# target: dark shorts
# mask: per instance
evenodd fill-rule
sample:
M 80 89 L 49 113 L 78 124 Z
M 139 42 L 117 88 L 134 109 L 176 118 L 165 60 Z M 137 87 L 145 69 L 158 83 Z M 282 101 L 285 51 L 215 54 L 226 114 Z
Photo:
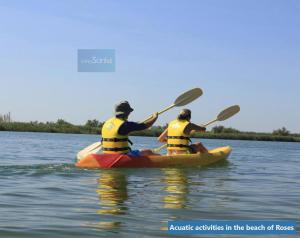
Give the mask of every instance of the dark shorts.
M 197 149 L 196 145 L 192 144 L 191 144 L 189 148 L 189 150 L 191 154 L 199 152 L 197 150 Z

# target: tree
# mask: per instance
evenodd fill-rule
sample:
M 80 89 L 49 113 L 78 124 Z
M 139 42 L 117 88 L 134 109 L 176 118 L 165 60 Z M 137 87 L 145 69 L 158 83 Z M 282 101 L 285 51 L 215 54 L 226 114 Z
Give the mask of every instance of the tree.
M 210 130 L 214 133 L 222 133 L 225 128 L 224 126 L 216 126 L 214 127 Z
M 94 119 L 95 120 L 88 120 L 85 125 L 85 126 L 90 127 L 96 127 L 100 126 L 100 124 L 98 120 Z
M 216 126 L 212 128 L 212 132 L 215 133 L 228 133 L 235 134 L 240 133 L 240 131 L 236 129 L 232 128 L 231 127 L 227 128 L 223 126 Z
M 275 135 L 283 136 L 287 136 L 290 135 L 290 131 L 289 131 L 284 127 L 281 128 L 276 130 L 274 130 L 272 134 Z
M 72 124 L 62 119 L 58 119 L 56 123 L 57 125 L 62 126 L 72 126 Z
M 227 133 L 236 134 L 240 132 L 236 129 L 230 127 L 228 128 L 224 128 L 222 133 Z

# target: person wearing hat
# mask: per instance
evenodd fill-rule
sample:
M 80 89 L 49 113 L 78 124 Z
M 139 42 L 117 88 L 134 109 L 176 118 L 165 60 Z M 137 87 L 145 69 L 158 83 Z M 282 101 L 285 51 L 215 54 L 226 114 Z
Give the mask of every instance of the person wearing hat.
M 105 122 L 102 128 L 102 147 L 103 153 L 112 154 L 127 154 L 127 153 L 138 156 L 138 155 L 143 155 L 147 153 L 145 150 L 142 154 L 138 151 L 132 151 L 129 144 L 132 144 L 128 136 L 131 132 L 144 130 L 150 127 L 154 124 L 158 117 L 158 113 L 153 113 L 152 118 L 143 123 L 132 122 L 128 121 L 128 117 L 133 110 L 128 102 L 129 101 L 122 101 L 115 106 L 115 116 L 111 118 Z
M 197 131 L 200 132 L 206 131 L 206 128 L 195 124 L 190 122 L 191 118 L 191 111 L 188 109 L 183 109 L 180 113 L 176 119 L 170 122 L 167 129 L 159 136 L 158 141 L 163 143 L 167 142 L 167 147 L 168 155 L 177 154 L 203 153 L 207 152 L 207 149 L 203 146 L 201 142 L 196 143 L 194 144 L 190 144 L 191 141 L 189 137 L 191 134 Z

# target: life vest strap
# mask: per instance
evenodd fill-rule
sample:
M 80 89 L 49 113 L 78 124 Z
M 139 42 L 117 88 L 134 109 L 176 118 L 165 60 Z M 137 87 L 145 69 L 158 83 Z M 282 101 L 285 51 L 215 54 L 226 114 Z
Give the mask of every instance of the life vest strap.
M 123 142 L 128 141 L 128 138 L 102 138 L 102 141 L 111 142 Z
M 190 146 L 189 145 L 179 144 L 167 144 L 167 147 L 175 147 L 186 148 L 190 148 Z
M 191 139 L 189 137 L 181 136 L 167 136 L 167 139 L 176 139 L 189 140 L 187 141 L 191 142 Z
M 131 140 L 128 138 L 102 138 L 101 143 L 102 141 L 111 142 L 124 142 L 128 141 L 131 145 L 133 144 Z
M 129 147 L 115 148 L 105 148 L 107 147 L 101 149 L 104 151 L 112 151 L 116 152 L 129 150 L 130 152 L 131 148 Z

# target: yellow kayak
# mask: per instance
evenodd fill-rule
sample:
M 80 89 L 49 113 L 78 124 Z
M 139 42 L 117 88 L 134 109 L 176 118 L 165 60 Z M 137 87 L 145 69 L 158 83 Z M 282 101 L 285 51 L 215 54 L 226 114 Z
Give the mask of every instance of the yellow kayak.
M 223 160 L 227 159 L 231 152 L 231 146 L 224 146 L 226 147 L 221 147 L 210 150 L 206 153 L 189 154 L 181 155 L 161 155 L 139 156 L 130 156 L 126 154 L 91 154 L 76 163 L 76 167 L 83 168 L 136 168 L 171 167 L 187 167 L 204 166 L 216 163 Z

